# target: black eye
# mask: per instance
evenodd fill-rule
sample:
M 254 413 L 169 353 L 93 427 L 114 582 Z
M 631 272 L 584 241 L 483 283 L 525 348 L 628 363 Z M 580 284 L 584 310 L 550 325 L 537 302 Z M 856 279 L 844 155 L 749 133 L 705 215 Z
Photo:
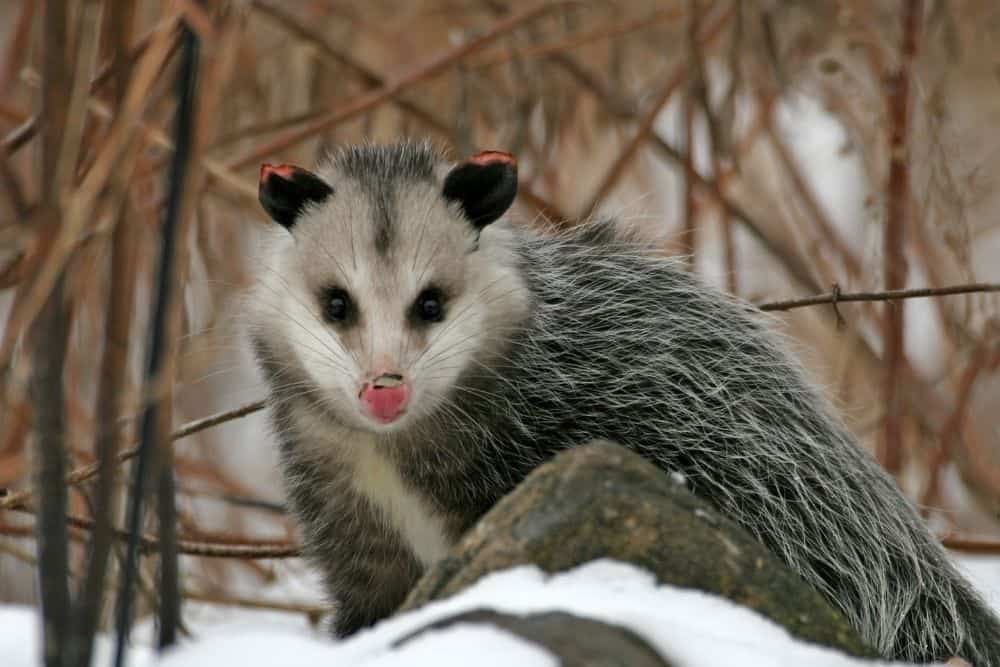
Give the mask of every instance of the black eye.
M 443 320 L 443 296 L 439 290 L 431 288 L 427 289 L 420 293 L 414 305 L 415 315 L 420 319 L 427 322 L 437 322 Z
M 332 322 L 342 322 L 348 319 L 351 313 L 352 308 L 350 298 L 346 291 L 338 288 L 334 288 L 327 291 L 324 298 L 324 313 L 327 319 Z

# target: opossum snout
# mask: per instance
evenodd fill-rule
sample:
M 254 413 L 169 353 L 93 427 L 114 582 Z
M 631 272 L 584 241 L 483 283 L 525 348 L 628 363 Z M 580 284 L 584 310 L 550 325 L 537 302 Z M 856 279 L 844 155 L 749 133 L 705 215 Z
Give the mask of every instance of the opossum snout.
M 388 424 L 396 420 L 404 411 L 410 395 L 410 389 L 402 375 L 391 373 L 383 373 L 364 385 L 360 393 L 359 397 L 368 416 L 379 423 Z

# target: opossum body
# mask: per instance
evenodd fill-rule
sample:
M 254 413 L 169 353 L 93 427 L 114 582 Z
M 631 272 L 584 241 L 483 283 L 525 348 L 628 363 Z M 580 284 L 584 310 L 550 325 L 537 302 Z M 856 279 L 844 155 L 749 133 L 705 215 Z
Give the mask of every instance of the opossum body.
M 260 201 L 277 222 L 248 311 L 255 350 L 270 387 L 272 414 L 290 501 L 303 530 L 307 555 L 322 572 L 336 608 L 335 632 L 345 636 L 393 612 L 426 566 L 438 558 L 489 508 L 537 466 L 562 449 L 602 437 L 628 446 L 668 471 L 683 474 L 692 489 L 748 529 L 843 612 L 865 639 L 887 657 L 928 661 L 959 655 L 978 665 L 1000 665 L 1000 622 L 964 580 L 894 483 L 854 441 L 757 309 L 701 284 L 677 262 L 659 255 L 606 222 L 587 223 L 570 231 L 543 235 L 512 226 L 502 216 L 516 192 L 516 165 L 505 153 L 484 153 L 453 167 L 426 143 L 346 148 L 312 173 L 296 167 L 263 167 Z

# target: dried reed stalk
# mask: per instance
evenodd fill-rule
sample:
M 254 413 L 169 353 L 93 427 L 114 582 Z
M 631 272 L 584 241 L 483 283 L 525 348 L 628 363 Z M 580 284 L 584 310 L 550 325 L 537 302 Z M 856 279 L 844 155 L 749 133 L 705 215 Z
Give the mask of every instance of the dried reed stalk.
M 82 582 L 75 619 L 79 656 L 75 663 L 77 667 L 87 667 L 91 664 L 93 640 L 100 623 L 105 595 L 105 583 L 113 536 L 112 530 L 118 514 L 114 494 L 117 477 L 117 467 L 114 463 L 121 445 L 122 431 L 114 425 L 129 403 L 126 386 L 136 274 L 136 241 L 134 227 L 128 219 L 127 203 L 124 199 L 115 216 L 115 226 L 111 237 L 110 282 L 105 326 L 103 357 L 96 403 L 95 453 L 98 476 L 93 503 L 95 523 L 91 539 L 86 576 Z M 113 83 L 116 107 L 122 105 L 126 96 L 129 73 L 127 57 L 130 38 L 132 34 L 135 5 L 131 0 L 119 0 L 108 3 L 105 18 L 105 33 L 110 71 L 115 72 Z
M 135 137 L 136 121 L 142 113 L 149 98 L 148 93 L 171 48 L 171 35 L 164 32 L 158 34 L 137 68 L 121 111 L 110 134 L 82 183 L 68 196 L 63 209 L 63 221 L 56 236 L 49 243 L 41 265 L 23 300 L 16 303 L 7 323 L 8 331 L 21 331 L 34 320 L 77 244 L 84 227 L 88 221 L 113 171 L 120 174 L 129 166 L 123 158 Z M 5 337 L 0 349 L 0 369 L 8 368 L 16 339 Z M 68 105 L 60 92 L 60 100 L 64 113 Z M 53 182 L 47 176 L 42 182 Z
M 177 554 L 176 516 L 172 450 L 168 436 L 172 415 L 172 390 L 175 371 L 176 342 L 181 334 L 181 300 L 178 288 L 186 282 L 188 220 L 190 216 L 190 189 L 193 179 L 189 171 L 192 151 L 197 152 L 195 97 L 198 74 L 198 38 L 191 27 L 183 24 L 180 37 L 181 51 L 177 80 L 178 100 L 176 113 L 175 146 L 168 182 L 167 205 L 161 229 L 162 236 L 155 299 L 150 319 L 150 345 L 147 358 L 146 386 L 152 389 L 141 423 L 141 434 L 133 482 L 129 499 L 128 530 L 130 534 L 120 589 L 116 623 L 117 637 L 115 665 L 123 665 L 131 625 L 132 589 L 137 570 L 140 532 L 143 521 L 144 503 L 150 481 L 156 481 L 158 526 L 160 532 L 159 625 L 158 647 L 164 648 L 174 644 L 180 621 L 180 590 Z
M 52 277 L 51 289 L 37 304 L 38 317 L 28 333 L 34 349 L 29 395 L 34 406 L 33 419 L 36 450 L 35 487 L 41 502 L 36 530 L 43 629 L 43 654 L 46 667 L 61 667 L 65 665 L 73 635 L 70 597 L 68 540 L 64 518 L 68 503 L 68 489 L 63 483 L 66 464 L 63 373 L 70 322 L 70 316 L 63 298 L 64 277 L 61 265 Z M 51 177 L 59 173 L 65 178 L 67 170 L 59 164 L 64 157 L 64 139 L 72 85 L 72 75 L 66 52 L 62 48 L 69 38 L 67 10 L 61 3 L 48 1 L 42 11 L 45 45 L 43 67 L 43 111 L 47 122 L 42 138 L 41 181 L 44 185 L 40 216 L 40 223 L 45 240 L 50 243 L 59 235 L 62 224 L 60 202 L 65 183 Z
M 910 197 L 909 144 L 911 105 L 911 77 L 917 53 L 918 40 L 924 9 L 922 0 L 905 0 L 901 20 L 903 39 L 898 67 L 890 74 L 887 83 L 887 102 L 889 121 L 889 176 L 887 190 L 887 214 L 883 239 L 884 283 L 887 291 L 905 288 L 907 274 L 904 243 Z M 885 365 L 883 385 L 883 400 L 885 404 L 885 414 L 879 453 L 881 461 L 889 472 L 898 473 L 902 465 L 901 405 L 898 388 L 905 356 L 904 345 L 904 309 L 890 304 L 886 309 L 883 325 L 883 338 Z

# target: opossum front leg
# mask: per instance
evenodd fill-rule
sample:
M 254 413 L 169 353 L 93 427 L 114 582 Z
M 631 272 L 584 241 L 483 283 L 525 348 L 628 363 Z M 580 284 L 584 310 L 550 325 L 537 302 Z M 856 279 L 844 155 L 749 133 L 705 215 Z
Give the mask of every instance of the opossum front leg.
M 342 504 L 337 519 L 330 520 L 319 541 L 310 551 L 321 555 L 320 564 L 325 574 L 327 589 L 335 603 L 334 632 L 339 637 L 345 637 L 390 615 L 399 607 L 422 573 L 423 568 L 396 531 L 391 528 L 363 498 L 352 495 L 351 501 Z
M 336 565 L 337 571 L 328 579 L 335 603 L 335 615 L 333 621 L 333 631 L 337 637 L 346 637 L 391 615 L 401 604 L 419 577 L 420 567 L 415 560 L 402 553 L 373 555 L 365 562 L 363 552 L 359 551 L 356 558 L 349 563 Z
M 423 571 L 420 563 L 395 529 L 386 522 L 384 516 L 364 497 L 352 488 L 347 468 L 321 467 L 290 457 L 285 466 L 291 503 L 302 528 L 305 556 L 322 575 L 328 596 L 335 605 L 334 632 L 338 637 L 345 637 L 391 614 L 402 602 Z

